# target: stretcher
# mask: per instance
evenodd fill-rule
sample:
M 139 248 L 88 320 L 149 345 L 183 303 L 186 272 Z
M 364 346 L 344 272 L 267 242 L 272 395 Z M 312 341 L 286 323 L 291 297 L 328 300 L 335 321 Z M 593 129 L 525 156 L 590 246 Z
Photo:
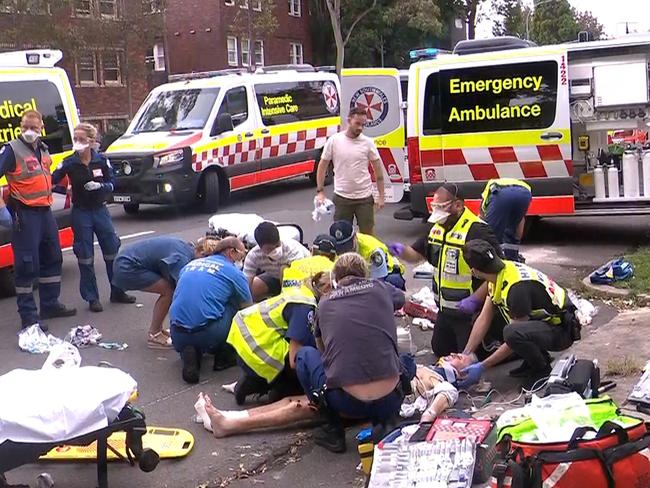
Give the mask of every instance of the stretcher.
M 256 214 L 246 214 L 232 213 L 230 214 L 216 214 L 209 219 L 209 228 L 216 232 L 220 229 L 224 229 L 240 238 L 249 249 L 255 246 L 254 232 L 257 226 L 266 219 Z M 293 239 L 308 247 L 304 241 L 304 234 L 302 229 L 298 224 L 273 222 L 278 228 L 281 239 Z
M 132 466 L 137 462 L 140 469 L 145 472 L 152 472 L 158 464 L 160 457 L 155 450 L 143 447 L 143 437 L 147 431 L 144 413 L 128 403 L 115 419 L 106 427 L 74 438 L 53 442 L 35 443 L 6 441 L 0 444 L 0 488 L 10 487 L 5 478 L 5 473 L 23 465 L 37 462 L 40 457 L 61 446 L 87 446 L 93 443 L 97 445 L 96 463 L 98 484 L 98 488 L 108 488 L 108 463 L 109 453 Z M 109 436 L 122 431 L 125 436 L 125 453 L 120 453 L 108 443 Z

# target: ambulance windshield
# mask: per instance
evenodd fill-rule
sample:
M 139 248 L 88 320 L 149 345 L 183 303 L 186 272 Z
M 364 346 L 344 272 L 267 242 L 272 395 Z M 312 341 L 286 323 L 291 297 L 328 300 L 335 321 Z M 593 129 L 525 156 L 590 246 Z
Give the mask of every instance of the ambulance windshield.
M 202 88 L 181 90 L 164 91 L 153 94 L 145 103 L 145 108 L 134 126 L 133 133 L 150 132 L 164 132 L 197 129 L 202 129 L 205 125 L 215 103 L 219 92 L 219 88 Z

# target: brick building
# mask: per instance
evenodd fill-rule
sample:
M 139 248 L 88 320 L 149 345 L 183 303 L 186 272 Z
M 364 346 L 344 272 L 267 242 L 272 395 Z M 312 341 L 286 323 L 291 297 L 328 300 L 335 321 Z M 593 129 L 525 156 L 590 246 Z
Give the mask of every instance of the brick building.
M 44 47 L 62 50 L 64 57 L 60 65 L 68 74 L 82 119 L 96 124 L 102 133 L 121 133 L 151 87 L 166 80 L 164 61 L 152 57 L 154 51 L 163 51 L 160 30 L 162 23 L 162 14 L 157 8 L 158 0 L 5 0 L 0 5 L 0 47 L 3 51 Z
M 254 66 L 292 63 L 297 64 L 312 61 L 309 6 L 307 0 L 167 0 L 167 14 L 165 20 L 169 67 L 169 74 L 223 69 L 249 66 L 252 61 L 248 38 L 254 37 Z M 254 27 L 248 30 L 248 20 L 253 27 L 264 8 L 272 8 L 277 27 L 271 32 L 257 34 Z

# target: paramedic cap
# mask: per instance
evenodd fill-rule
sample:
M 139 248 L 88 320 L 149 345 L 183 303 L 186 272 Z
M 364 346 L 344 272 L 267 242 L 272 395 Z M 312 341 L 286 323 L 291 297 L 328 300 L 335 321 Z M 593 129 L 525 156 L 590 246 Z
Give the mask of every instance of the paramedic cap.
M 491 244 L 484 240 L 478 239 L 469 241 L 463 248 L 463 256 L 468 265 L 472 268 L 485 273 L 496 274 L 502 270 L 504 266 L 503 262 L 496 251 Z
M 354 251 L 354 240 L 355 232 L 352 223 L 344 220 L 340 220 L 333 223 L 330 227 L 329 232 L 330 236 L 334 237 L 336 241 L 336 250 L 338 255 Z
M 336 242 L 335 238 L 327 234 L 320 234 L 313 240 L 312 250 L 315 250 L 322 254 L 333 257 L 337 254 L 336 249 Z
M 379 248 L 371 253 L 369 261 L 369 274 L 372 279 L 384 279 L 388 274 L 388 270 L 387 257 L 385 253 L 382 249 Z

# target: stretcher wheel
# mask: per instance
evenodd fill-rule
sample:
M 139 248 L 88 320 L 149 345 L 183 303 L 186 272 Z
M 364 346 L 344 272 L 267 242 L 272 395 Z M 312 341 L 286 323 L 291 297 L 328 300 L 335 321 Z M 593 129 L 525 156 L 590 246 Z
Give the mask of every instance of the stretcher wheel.
M 145 448 L 142 452 L 138 460 L 139 468 L 144 472 L 152 472 L 157 466 L 160 460 L 158 453 L 154 450 L 149 448 Z

